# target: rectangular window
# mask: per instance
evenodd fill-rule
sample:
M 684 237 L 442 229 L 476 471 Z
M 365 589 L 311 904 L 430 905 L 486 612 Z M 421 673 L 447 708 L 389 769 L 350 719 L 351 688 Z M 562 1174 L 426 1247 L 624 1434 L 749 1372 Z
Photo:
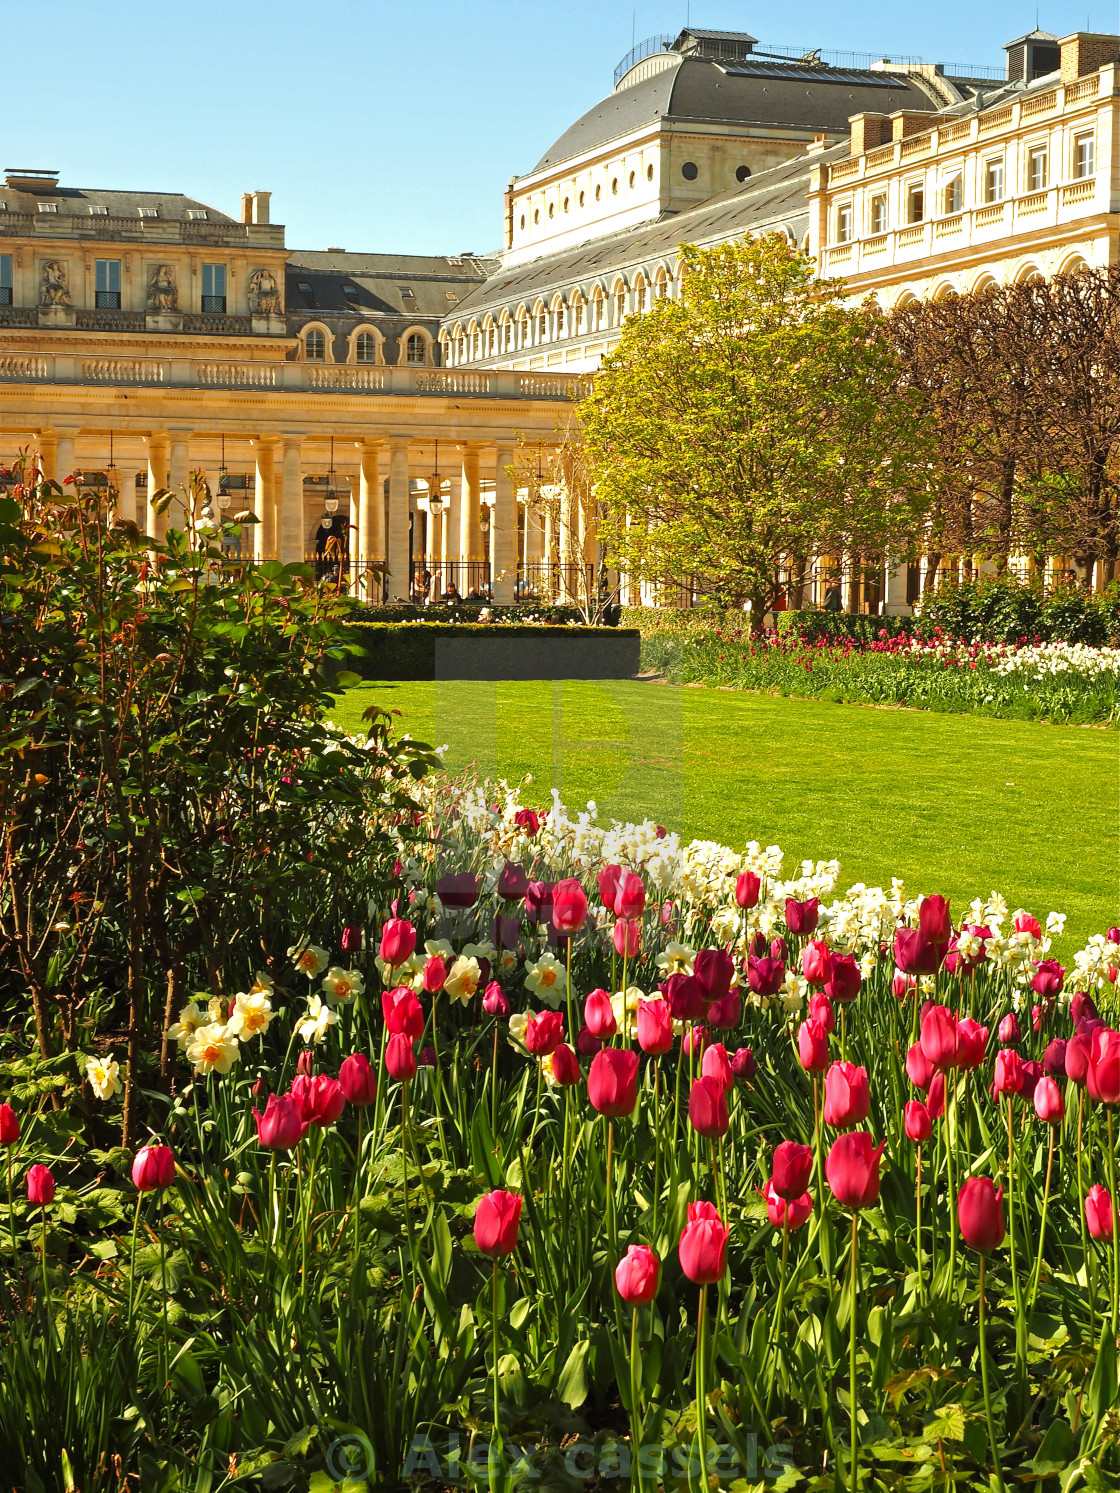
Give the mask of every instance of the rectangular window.
M 99 309 L 121 309 L 121 261 L 113 259 L 97 259 L 95 263 L 95 307 Z
M 984 202 L 989 203 L 1001 202 L 1004 197 L 1004 162 L 1002 158 L 994 158 L 984 163 Z
M 870 212 L 870 232 L 874 235 L 881 235 L 887 231 L 887 198 L 885 193 L 872 198 Z
M 11 305 L 13 301 L 13 257 L 9 254 L 0 254 L 0 305 Z
M 58 204 L 53 202 L 47 203 L 40 202 L 38 205 L 38 212 L 45 213 L 57 214 L 58 210 Z
M 189 220 L 196 221 L 204 221 L 208 219 L 208 210 L 204 209 L 188 209 L 187 215 Z
M 96 215 L 101 216 L 108 215 L 108 207 L 105 205 L 93 204 L 89 204 L 88 209 L 89 215 Z
M 1090 132 L 1076 136 L 1074 142 L 1074 157 L 1073 161 L 1074 175 L 1078 179 L 1092 177 L 1095 173 L 1095 134 Z
M 158 218 L 158 208 L 152 207 L 138 207 L 138 213 L 141 218 Z
M 913 184 L 908 188 L 907 199 L 907 223 L 914 224 L 922 222 L 924 218 L 924 187 L 920 184 Z
M 961 176 L 957 175 L 946 184 L 944 191 L 944 213 L 949 214 L 956 214 L 961 212 L 963 204 L 963 185 Z
M 226 285 L 226 266 L 222 264 L 204 264 L 202 266 L 202 302 L 201 309 L 203 313 L 225 313 L 227 308 Z
M 1048 151 L 1045 145 L 1030 148 L 1028 153 L 1027 168 L 1027 189 L 1031 192 L 1036 192 L 1045 189 L 1048 184 Z
M 850 242 L 852 238 L 852 208 L 850 204 L 844 204 L 837 209 L 836 228 L 836 239 L 838 243 L 843 244 Z

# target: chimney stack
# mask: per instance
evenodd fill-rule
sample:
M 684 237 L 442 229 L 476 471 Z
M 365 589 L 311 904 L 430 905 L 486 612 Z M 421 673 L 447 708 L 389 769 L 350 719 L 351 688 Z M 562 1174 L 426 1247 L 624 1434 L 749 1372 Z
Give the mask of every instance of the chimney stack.
M 1120 56 L 1120 36 L 1085 32 L 1072 34 L 1060 40 L 1060 78 L 1063 83 L 1072 82 L 1079 78 L 1098 71 L 1101 66 L 1117 61 Z
M 850 146 L 851 157 L 857 157 L 888 142 L 890 138 L 890 123 L 887 115 L 873 112 L 862 112 L 848 118 L 851 129 Z
M 253 224 L 267 225 L 270 221 L 270 202 L 271 192 L 267 191 L 256 190 L 250 194 L 252 215 L 251 220 Z

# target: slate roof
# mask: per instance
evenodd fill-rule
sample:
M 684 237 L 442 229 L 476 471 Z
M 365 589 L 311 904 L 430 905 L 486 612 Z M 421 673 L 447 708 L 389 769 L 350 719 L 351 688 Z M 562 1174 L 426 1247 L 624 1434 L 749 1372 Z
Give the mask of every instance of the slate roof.
M 913 77 L 863 69 L 833 69 L 821 64 L 791 63 L 769 68 L 770 75 L 758 75 L 762 57 L 748 57 L 740 64 L 684 55 L 678 64 L 607 96 L 569 127 L 538 160 L 534 172 L 583 153 L 663 118 L 678 123 L 781 126 L 847 133 L 849 116 L 862 111 L 889 113 L 897 110 L 932 111 L 940 106 Z
M 291 314 L 306 311 L 325 314 L 351 313 L 358 316 L 385 315 L 443 318 L 485 281 L 496 262 L 473 256 L 429 256 L 292 250 L 287 267 L 286 307 Z
M 734 238 L 767 225 L 788 227 L 799 244 L 808 226 L 808 193 L 810 167 L 833 162 L 850 154 L 848 141 L 826 150 L 801 156 L 750 178 L 743 186 L 711 198 L 696 208 L 565 250 L 496 273 L 452 311 L 445 314 L 444 325 L 500 309 L 580 285 L 585 291 L 600 278 L 609 292 L 612 275 L 620 269 L 672 256 L 681 242 L 705 243 Z
M 0 201 L 9 212 L 37 213 L 39 202 L 56 202 L 58 215 L 99 216 L 89 212 L 90 206 L 105 207 L 108 216 L 140 218 L 140 208 L 156 209 L 160 221 L 186 221 L 192 213 L 204 214 L 206 221 L 223 225 L 237 224 L 237 220 L 205 203 L 180 193 L 138 192 L 59 186 L 26 190 L 0 185 Z

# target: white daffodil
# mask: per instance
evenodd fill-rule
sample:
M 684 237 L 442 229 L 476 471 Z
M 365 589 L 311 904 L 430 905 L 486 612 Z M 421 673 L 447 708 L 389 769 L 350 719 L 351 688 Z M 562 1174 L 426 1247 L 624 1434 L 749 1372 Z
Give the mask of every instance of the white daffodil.
M 481 970 L 477 957 L 464 955 L 457 957 L 447 974 L 444 985 L 444 991 L 453 1000 L 458 1000 L 466 1006 L 476 993 L 481 977 Z
M 425 955 L 429 958 L 438 956 L 446 962 L 453 961 L 456 956 L 453 946 L 449 940 L 445 938 L 426 940 L 424 946 Z
M 272 1018 L 271 1003 L 268 994 L 254 989 L 247 993 L 239 993 L 235 996 L 234 1007 L 228 1023 L 228 1031 L 242 1040 L 264 1035 Z
M 356 996 L 364 992 L 364 979 L 360 972 L 355 970 L 345 970 L 338 966 L 331 966 L 323 977 L 322 986 L 326 997 L 331 1003 L 347 1004 Z
M 297 1026 L 297 1032 L 306 1044 L 322 1042 L 331 1026 L 337 1024 L 339 1019 L 338 1014 L 315 993 L 308 997 L 308 1008 L 306 1016 Z
M 685 944 L 670 940 L 663 952 L 659 955 L 656 962 L 658 967 L 667 976 L 676 973 L 692 974 L 696 950 Z
M 86 1063 L 86 1076 L 96 1097 L 106 1102 L 121 1091 L 123 1086 L 119 1078 L 119 1065 L 110 1051 L 104 1058 L 90 1057 Z
M 788 1015 L 800 1015 L 803 1009 L 809 982 L 790 969 L 786 974 L 780 994 L 783 1012 Z
M 387 987 L 407 985 L 418 991 L 422 988 L 422 973 L 427 957 L 420 955 L 417 950 L 408 959 L 397 965 L 391 966 L 379 957 L 374 960 L 383 984 Z
M 515 950 L 504 948 L 497 962 L 500 972 L 508 973 L 516 969 L 518 962 L 518 956 Z
M 611 997 L 611 1004 L 616 1026 L 620 1032 L 626 1031 L 628 1025 L 630 1040 L 637 1040 L 637 1011 L 639 1002 L 646 998 L 645 993 L 636 986 L 628 986 L 625 991 L 615 992 Z
M 178 1020 L 168 1030 L 168 1037 L 177 1042 L 180 1047 L 185 1047 L 196 1031 L 207 1023 L 209 1017 L 193 1002 L 192 1002 L 180 1009 Z
M 274 989 L 274 982 L 271 976 L 266 972 L 257 971 L 252 984 L 247 994 L 253 995 L 263 993 L 270 995 Z
M 212 1023 L 202 1027 L 196 1032 L 186 1048 L 187 1059 L 194 1065 L 196 1073 L 227 1073 L 239 1056 L 239 1046 L 236 1036 L 232 1035 L 224 1024 Z
M 970 962 L 978 959 L 983 949 L 984 941 L 977 935 L 965 929 L 958 936 L 957 950 L 962 959 Z
M 531 1007 L 523 1011 L 511 1014 L 508 1021 L 508 1032 L 511 1046 L 518 1048 L 524 1047 L 525 1037 L 529 1020 L 537 1014 Z
M 558 1009 L 567 992 L 567 979 L 565 967 L 552 953 L 545 951 L 535 963 L 527 962 L 525 969 L 525 986 L 554 1009 Z
M 717 910 L 711 919 L 710 927 L 715 942 L 720 945 L 725 945 L 733 940 L 737 932 L 740 918 L 739 910 L 735 907 L 724 907 Z
M 288 951 L 288 957 L 293 963 L 296 969 L 305 975 L 309 980 L 313 980 L 328 967 L 329 959 L 326 951 L 312 944 L 291 946 Z
M 1054 937 L 1061 937 L 1064 933 L 1067 914 L 1058 912 L 1050 912 L 1046 918 L 1045 927 L 1046 933 Z
M 479 960 L 486 959 L 492 963 L 496 954 L 496 950 L 491 941 L 485 940 L 479 943 L 468 943 L 463 946 L 462 953 L 463 957 Z

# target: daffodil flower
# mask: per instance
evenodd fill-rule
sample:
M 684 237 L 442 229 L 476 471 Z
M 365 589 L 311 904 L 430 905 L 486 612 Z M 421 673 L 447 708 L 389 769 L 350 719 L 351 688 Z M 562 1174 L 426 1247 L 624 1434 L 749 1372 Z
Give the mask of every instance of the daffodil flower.
M 198 1029 L 187 1046 L 186 1053 L 187 1059 L 194 1065 L 196 1073 L 205 1074 L 212 1072 L 226 1075 L 239 1056 L 239 1046 L 236 1036 L 231 1034 L 224 1024 L 212 1023 Z

